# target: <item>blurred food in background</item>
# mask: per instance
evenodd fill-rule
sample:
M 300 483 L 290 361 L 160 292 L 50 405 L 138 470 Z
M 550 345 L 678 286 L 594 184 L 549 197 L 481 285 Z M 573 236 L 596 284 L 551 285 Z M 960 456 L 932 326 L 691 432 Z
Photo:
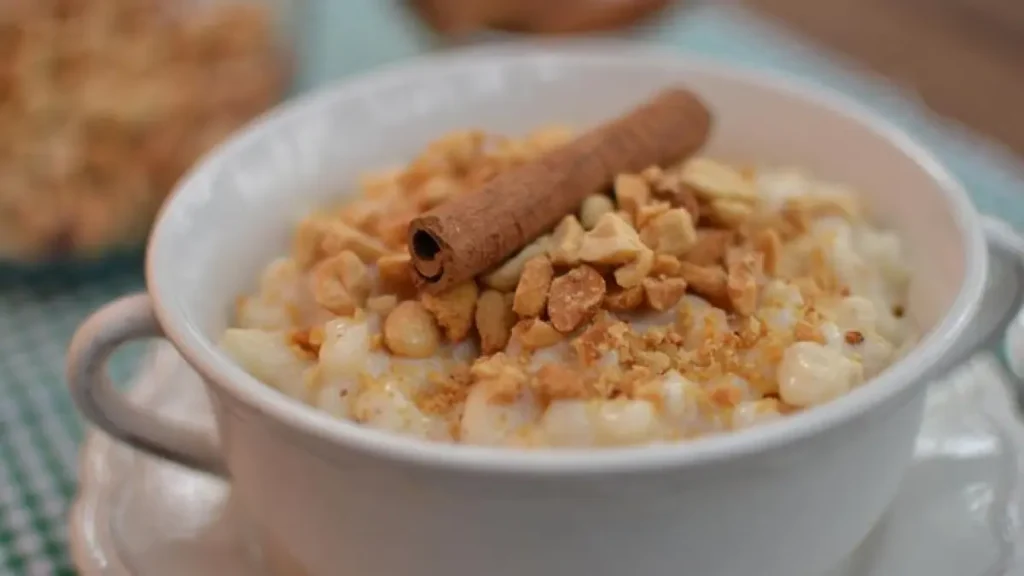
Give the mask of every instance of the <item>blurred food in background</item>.
M 208 0 L 200 3 L 169 0 L 5 0 L 0 3 L 0 261 L 36 262 L 58 258 L 95 255 L 114 248 L 141 244 L 158 207 L 175 182 L 194 161 L 232 131 L 279 100 L 288 85 L 288 56 L 271 10 L 255 0 Z
M 541 34 L 560 34 L 601 31 L 629 26 L 653 15 L 670 4 L 672 0 L 406 0 L 419 16 L 438 32 L 452 36 L 467 34 L 486 29 Z

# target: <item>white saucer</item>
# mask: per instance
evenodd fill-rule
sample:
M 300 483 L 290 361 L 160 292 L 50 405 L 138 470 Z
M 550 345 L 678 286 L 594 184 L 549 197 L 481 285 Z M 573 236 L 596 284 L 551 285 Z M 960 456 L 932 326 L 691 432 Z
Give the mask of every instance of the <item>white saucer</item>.
M 993 357 L 979 358 L 946 381 L 933 385 L 914 461 L 902 491 L 886 517 L 848 561 L 828 576 L 1024 576 L 1024 424 L 1015 414 L 1005 374 Z M 69 531 L 73 560 L 83 576 L 111 575 L 168 576 L 238 576 L 259 574 L 258 563 L 245 547 L 237 530 L 229 487 L 219 480 L 138 454 L 92 430 L 81 452 L 79 494 L 70 514 Z M 130 393 L 133 400 L 212 432 L 213 427 L 206 397 L 196 376 L 167 344 L 156 344 Z M 826 518 L 821 529 L 828 530 Z

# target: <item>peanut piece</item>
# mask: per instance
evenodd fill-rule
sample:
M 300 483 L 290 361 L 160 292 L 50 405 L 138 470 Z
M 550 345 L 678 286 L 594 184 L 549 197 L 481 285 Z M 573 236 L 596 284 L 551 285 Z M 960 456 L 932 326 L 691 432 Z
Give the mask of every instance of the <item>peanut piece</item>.
M 710 159 L 697 157 L 691 159 L 683 165 L 680 175 L 683 183 L 691 187 L 697 195 L 708 200 L 724 199 L 746 201 L 752 201 L 756 199 L 757 193 L 751 181 L 744 177 L 742 173 L 727 165 Z
M 652 269 L 654 261 L 654 251 L 644 248 L 634 261 L 615 270 L 614 275 L 616 282 L 620 287 L 628 288 L 639 286 L 642 282 L 650 273 Z
M 321 246 L 328 223 L 323 216 L 312 216 L 301 221 L 297 227 L 294 237 L 292 249 L 292 256 L 302 269 L 310 268 L 323 257 Z
M 559 364 L 549 364 L 542 367 L 537 373 L 536 377 L 532 383 L 534 391 L 544 400 L 584 398 L 587 392 L 585 384 L 582 378 L 576 371 Z
M 605 295 L 604 306 L 611 311 L 631 311 L 640 307 L 644 300 L 644 291 L 641 285 L 633 286 L 633 287 L 611 292 Z
M 469 333 L 473 325 L 475 311 L 478 295 L 478 289 L 475 282 L 471 280 L 445 290 L 439 294 L 429 294 L 425 293 L 421 295 L 421 303 L 427 310 L 433 314 L 449 341 L 458 342 L 464 339 Z
M 657 351 L 640 351 L 637 355 L 637 364 L 649 369 L 653 374 L 664 374 L 671 366 L 672 362 L 670 357 L 663 352 Z
M 619 174 L 616 178 L 614 185 L 616 199 L 619 209 L 635 217 L 639 208 L 645 205 L 650 198 L 650 190 L 646 181 L 640 175 L 632 174 Z
M 560 266 L 576 266 L 579 262 L 579 252 L 582 245 L 584 233 L 584 228 L 574 215 L 568 215 L 561 221 L 552 234 L 551 244 L 548 254 L 552 264 Z
M 478 358 L 470 368 L 470 374 L 476 382 L 486 383 L 490 401 L 496 403 L 508 403 L 514 401 L 518 395 L 521 387 L 527 383 L 527 376 L 520 366 L 510 359 L 501 351 L 490 356 Z
M 635 218 L 636 229 L 642 229 L 654 219 L 671 209 L 671 205 L 667 202 L 661 201 L 655 201 L 642 206 L 638 209 Z
M 524 248 L 516 255 L 504 263 L 496 270 L 485 276 L 483 280 L 488 287 L 505 292 L 510 292 L 516 288 L 527 261 L 548 251 L 551 241 L 550 236 L 546 235 L 539 238 Z
M 548 294 L 554 274 L 551 262 L 544 256 L 537 256 L 528 261 L 525 265 L 514 294 L 513 307 L 514 312 L 522 317 L 537 317 L 543 312 L 547 302 Z
M 715 305 L 727 300 L 727 277 L 723 268 L 716 266 L 701 266 L 686 262 L 681 262 L 680 275 L 686 282 L 692 291 L 708 299 Z
M 411 258 L 407 252 L 384 255 L 377 259 L 377 268 L 381 286 L 385 290 L 401 297 L 407 297 L 415 294 L 415 287 L 412 279 Z
M 692 218 L 689 212 L 681 208 L 676 208 L 668 211 L 658 217 L 641 231 L 640 237 L 644 244 L 660 253 L 681 257 L 696 244 L 697 237 Z
M 754 254 L 750 253 L 736 258 L 729 264 L 727 284 L 727 292 L 734 311 L 741 316 L 751 316 L 756 310 L 758 293 L 756 276 L 760 271 L 760 261 Z
M 480 296 L 477 302 L 475 318 L 477 328 L 481 342 L 481 350 L 483 354 L 492 354 L 505 348 L 508 342 L 514 318 L 510 305 L 503 294 L 495 290 L 486 290 Z
M 344 251 L 317 263 L 312 272 L 313 294 L 315 301 L 322 307 L 338 315 L 350 315 L 365 302 L 371 288 L 371 281 L 366 267 L 358 257 L 350 251 Z
M 663 194 L 668 197 L 672 207 L 682 208 L 689 212 L 693 221 L 698 222 L 701 214 L 699 202 L 695 193 L 691 187 L 679 181 L 673 188 L 667 189 Z
M 643 289 L 649 306 L 656 311 L 664 311 L 670 309 L 679 301 L 686 291 L 687 286 L 687 282 L 681 278 L 645 278 L 642 284 Z
M 552 283 L 548 303 L 548 315 L 554 328 L 564 333 L 570 332 L 587 320 L 597 311 L 601 304 L 606 291 L 605 281 L 597 271 L 588 266 L 581 266 L 557 278 Z
M 389 252 L 388 248 L 380 241 L 366 234 L 361 231 L 339 221 L 330 223 L 324 231 L 321 247 L 322 252 L 327 255 L 333 255 L 348 250 L 354 253 L 364 262 L 372 262 Z
M 750 219 L 753 214 L 753 209 L 751 205 L 742 201 L 727 199 L 713 200 L 709 205 L 709 218 L 714 222 L 722 226 L 733 229 L 738 228 Z
M 523 347 L 529 350 L 535 350 L 549 347 L 563 340 L 564 336 L 556 330 L 550 323 L 534 318 L 519 321 L 513 328 L 512 331 L 516 338 Z
M 629 263 L 638 257 L 644 248 L 643 244 L 634 229 L 622 219 L 620 215 L 612 213 L 606 213 L 599 221 L 595 227 L 584 235 L 579 254 L 580 259 L 585 262 L 614 265 Z
M 655 166 L 644 171 L 644 176 L 650 184 L 655 198 L 668 201 L 672 208 L 685 208 L 691 215 L 692 219 L 695 223 L 699 221 L 700 215 L 699 203 L 695 192 L 691 186 L 687 185 L 676 171 L 671 174 L 666 174 L 659 168 Z
M 702 266 L 712 266 L 722 262 L 728 248 L 732 243 L 735 233 L 729 230 L 703 228 L 697 230 L 696 243 L 683 257 L 685 261 Z
M 440 331 L 432 315 L 417 301 L 409 300 L 401 303 L 388 315 L 385 321 L 383 330 L 384 342 L 390 351 L 396 355 L 414 358 L 427 358 L 433 356 L 438 349 L 441 336 Z
M 583 202 L 581 206 L 579 219 L 584 229 L 589 230 L 593 229 L 597 224 L 601 217 L 608 213 L 614 212 L 615 208 L 611 199 L 604 195 L 600 194 L 595 194 L 586 198 Z
M 678 276 L 680 269 L 680 260 L 674 256 L 663 254 L 656 254 L 650 274 L 654 276 Z
M 777 274 L 779 261 L 781 257 L 782 245 L 780 237 L 777 231 L 773 229 L 764 229 L 758 233 L 754 239 L 754 248 L 763 255 L 763 261 L 764 269 L 766 273 L 773 276 Z

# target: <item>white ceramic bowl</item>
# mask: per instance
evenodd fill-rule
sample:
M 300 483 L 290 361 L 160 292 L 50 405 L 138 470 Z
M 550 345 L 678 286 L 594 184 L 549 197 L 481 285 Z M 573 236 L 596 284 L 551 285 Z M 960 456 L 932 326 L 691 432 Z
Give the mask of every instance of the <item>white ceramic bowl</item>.
M 229 477 L 248 514 L 250 531 L 272 570 L 283 574 L 405 576 L 643 575 L 812 576 L 835 564 L 861 541 L 892 499 L 911 455 L 928 378 L 960 361 L 1004 326 L 1020 304 L 1022 241 L 1003 227 L 979 218 L 958 183 L 924 150 L 888 123 L 833 95 L 758 73 L 623 45 L 556 45 L 483 48 L 421 59 L 322 91 L 269 114 L 205 159 L 182 183 L 162 211 L 148 247 L 148 294 L 126 298 L 99 311 L 80 328 L 69 351 L 67 376 L 82 413 L 109 433 L 146 451 Z M 707 151 L 727 159 L 803 166 L 820 176 L 857 185 L 882 222 L 901 233 L 914 268 L 909 314 L 926 332 L 919 347 L 873 382 L 826 406 L 751 430 L 679 444 L 624 449 L 528 451 L 435 444 L 380 432 L 324 415 L 254 380 L 214 346 L 229 322 L 235 296 L 251 289 L 262 266 L 285 250 L 295 222 L 313 208 L 340 196 L 363 170 L 407 159 L 428 140 L 448 130 L 476 126 L 508 133 L 551 121 L 588 125 L 621 112 L 660 87 L 679 82 L 697 90 L 713 109 L 716 127 Z M 155 335 L 169 338 L 207 383 L 220 433 L 218 442 L 129 406 L 102 375 L 106 357 L 126 340 Z M 989 273 L 1001 275 L 984 301 L 984 315 L 978 315 Z

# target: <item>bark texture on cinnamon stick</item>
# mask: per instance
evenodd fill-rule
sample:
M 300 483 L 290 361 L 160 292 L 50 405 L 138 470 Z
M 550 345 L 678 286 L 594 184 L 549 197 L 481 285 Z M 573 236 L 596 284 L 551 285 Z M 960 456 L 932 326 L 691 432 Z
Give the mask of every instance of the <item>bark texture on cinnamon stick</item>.
M 682 160 L 698 151 L 707 140 L 711 127 L 711 113 L 696 95 L 684 88 L 667 89 L 627 114 L 582 135 L 571 142 L 511 171 L 502 174 L 479 189 L 443 204 L 413 220 L 409 228 L 409 246 L 412 254 L 414 278 L 421 289 L 435 292 L 468 280 L 497 265 L 552 228 L 566 215 L 574 212 L 588 195 L 606 190 L 620 173 L 640 171 L 653 165 L 662 166 Z

